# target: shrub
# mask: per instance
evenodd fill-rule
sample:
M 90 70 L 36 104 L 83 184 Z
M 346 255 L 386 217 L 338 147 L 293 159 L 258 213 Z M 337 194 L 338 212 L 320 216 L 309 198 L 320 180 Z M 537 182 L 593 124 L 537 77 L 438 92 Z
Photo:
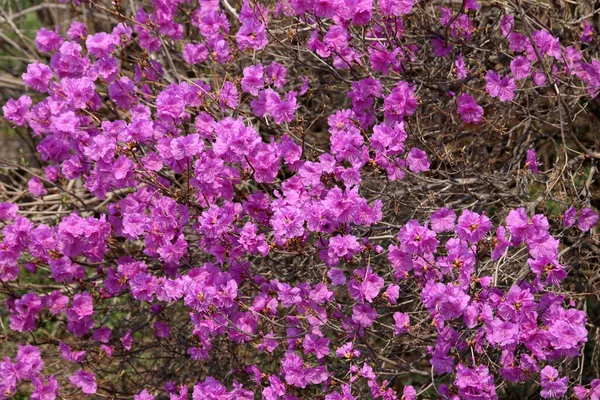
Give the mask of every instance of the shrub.
M 5 307 L 6 358 L 0 364 L 0 399 L 26 394 L 35 399 L 95 397 L 149 399 L 306 399 L 413 398 L 482 399 L 538 395 L 544 398 L 599 396 L 593 288 L 597 280 L 598 251 L 595 171 L 600 154 L 589 132 L 597 125 L 591 118 L 600 84 L 592 6 L 564 4 L 555 10 L 547 3 L 464 1 L 460 4 L 392 0 L 170 1 L 100 3 L 74 0 L 70 5 L 77 18 L 67 27 L 39 28 L 33 45 L 18 48 L 34 58 L 21 76 L 29 94 L 20 93 L 3 106 L 4 117 L 17 131 L 30 136 L 38 157 L 27 163 L 4 162 L 0 278 Z

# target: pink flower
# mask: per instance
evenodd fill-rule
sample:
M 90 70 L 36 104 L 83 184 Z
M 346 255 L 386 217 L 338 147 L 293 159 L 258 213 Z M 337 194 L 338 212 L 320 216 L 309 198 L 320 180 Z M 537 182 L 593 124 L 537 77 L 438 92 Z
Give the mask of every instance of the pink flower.
M 446 57 L 451 53 L 453 49 L 453 45 L 451 43 L 447 43 L 444 39 L 435 37 L 437 38 L 432 39 L 431 42 L 433 49 L 434 55 L 437 57 Z
M 483 365 L 475 366 L 472 368 L 468 368 L 461 364 L 456 367 L 456 378 L 454 382 L 455 386 L 457 387 L 460 398 L 475 398 L 493 400 L 498 398 L 496 392 L 493 376 L 489 372 L 489 368 Z
M 263 79 L 264 70 L 262 64 L 257 64 L 244 68 L 243 73 L 244 76 L 241 81 L 241 86 L 243 91 L 251 94 L 257 96 L 259 92 L 264 86 L 264 77 Z
M 147 390 L 144 390 L 138 394 L 134 396 L 134 400 L 154 400 L 155 398 L 154 396 L 150 394 Z
M 17 101 L 11 98 L 2 108 L 4 113 L 4 117 L 9 121 L 18 126 L 25 126 L 30 114 L 29 108 L 31 107 L 32 101 L 30 97 L 26 95 L 22 95 Z
M 219 98 L 219 103 L 223 108 L 228 107 L 234 109 L 238 106 L 239 102 L 239 96 L 238 91 L 234 84 L 229 81 L 226 81 L 223 86 L 220 93 Z
M 78 370 L 68 379 L 74 386 L 79 388 L 87 395 L 94 394 L 97 390 L 97 385 L 95 375 L 91 373 L 84 370 Z
M 408 331 L 410 328 L 410 319 L 408 315 L 409 314 L 404 313 L 396 312 L 393 316 L 395 323 L 395 334 L 398 335 Z
M 582 231 L 587 231 L 593 229 L 596 225 L 598 221 L 599 217 L 597 212 L 590 208 L 585 208 L 580 211 L 579 219 L 578 217 L 577 222 L 577 227 Z
M 590 43 L 594 40 L 595 32 L 594 28 L 591 22 L 589 21 L 585 21 L 583 30 L 580 38 L 581 42 L 586 43 Z
M 425 152 L 417 148 L 412 148 L 409 152 L 406 161 L 410 170 L 414 173 L 424 172 L 429 170 L 430 165 L 429 161 Z
M 473 123 L 477 124 L 482 121 L 483 113 L 483 108 L 477 104 L 474 98 L 466 93 L 462 93 L 458 99 L 458 114 L 461 115 L 462 120 L 467 123 Z
M 546 83 L 546 74 L 541 71 L 538 70 L 534 72 L 532 76 L 534 83 L 538 86 L 544 86 Z
M 531 63 L 528 59 L 522 56 L 517 56 L 511 61 L 510 66 L 512 73 L 516 80 L 526 79 L 530 74 L 530 67 Z
M 458 78 L 462 79 L 466 78 L 468 74 L 468 70 L 465 64 L 462 54 L 460 54 L 455 62 L 456 73 Z
M 488 217 L 484 214 L 480 215 L 465 209 L 458 220 L 455 231 L 458 237 L 471 243 L 479 242 L 488 233 L 492 226 L 492 224 Z
M 354 278 L 348 283 L 348 290 L 352 298 L 361 302 L 367 301 L 368 302 L 372 302 L 379 294 L 384 285 L 384 280 L 377 274 L 372 272 L 370 266 L 365 269 L 359 269 L 354 271 L 353 274 Z
M 454 227 L 456 218 L 456 214 L 450 209 L 444 207 L 435 211 L 430 217 L 431 229 L 437 233 L 453 231 Z
M 285 85 L 287 72 L 286 68 L 280 64 L 276 62 L 272 62 L 265 70 L 265 72 L 267 77 L 267 81 L 275 87 L 281 89 Z
M 491 70 L 489 70 L 486 75 L 486 88 L 491 97 L 498 97 L 502 103 L 504 102 L 513 100 L 515 95 L 514 92 L 516 88 L 516 85 L 513 78 L 507 75 L 501 79 L 498 74 Z
M 505 14 L 500 23 L 501 31 L 503 35 L 503 36 L 507 37 L 512 30 L 514 26 L 514 16 L 513 16 L 509 14 Z
M 527 152 L 526 161 L 525 166 L 532 172 L 536 174 L 539 174 L 540 172 L 538 168 L 539 164 L 537 161 L 536 157 L 536 153 L 535 149 L 528 149 Z
M 126 350 L 130 350 L 132 345 L 132 330 L 130 329 L 128 329 L 125 335 L 120 339 L 123 346 Z
M 398 16 L 404 15 L 410 13 L 413 7 L 413 0 L 379 0 L 378 3 L 382 13 L 389 16 L 393 15 Z
M 385 115 L 386 121 L 391 122 L 401 122 L 405 116 L 411 115 L 415 113 L 417 105 L 417 99 L 414 93 L 414 89 L 405 82 L 399 82 L 394 88 L 389 96 L 385 98 L 383 110 Z
M 74 20 L 67 31 L 67 36 L 70 40 L 77 41 L 81 41 L 87 34 L 87 30 L 85 24 L 85 23 L 75 20 Z
M 352 320 L 360 326 L 364 328 L 370 327 L 378 316 L 377 312 L 367 304 L 359 304 L 353 308 Z
M 42 27 L 37 33 L 35 40 L 38 50 L 44 53 L 49 53 L 59 49 L 64 40 L 58 33 L 59 28 L 60 27 L 56 26 L 54 31 L 47 30 L 47 29 Z
M 436 233 L 419 224 L 417 220 L 411 220 L 400 229 L 398 236 L 401 246 L 401 250 L 406 253 L 421 255 L 434 252 L 439 242 L 436 238 Z
M 195 44 L 187 43 L 184 47 L 183 51 L 183 55 L 184 59 L 187 63 L 192 65 L 199 64 L 207 60 L 209 55 L 209 52 L 207 48 L 204 44 Z
M 31 87 L 31 88 L 40 92 L 47 92 L 49 83 L 53 76 L 53 73 L 50 67 L 36 60 L 34 63 L 28 65 L 27 72 L 23 73 L 22 78 L 25 85 Z
M 568 228 L 574 225 L 576 221 L 577 209 L 572 206 L 567 209 L 563 215 L 563 227 Z
M 29 180 L 28 184 L 28 188 L 31 194 L 35 197 L 40 197 L 46 194 L 47 192 L 42 183 L 38 178 L 34 176 Z
M 540 393 L 541 397 L 545 399 L 549 399 L 558 398 L 562 397 L 567 391 L 567 387 L 569 379 L 568 377 L 559 378 L 558 371 L 554 368 L 548 365 L 542 369 L 540 373 L 541 379 L 541 385 L 542 389 Z

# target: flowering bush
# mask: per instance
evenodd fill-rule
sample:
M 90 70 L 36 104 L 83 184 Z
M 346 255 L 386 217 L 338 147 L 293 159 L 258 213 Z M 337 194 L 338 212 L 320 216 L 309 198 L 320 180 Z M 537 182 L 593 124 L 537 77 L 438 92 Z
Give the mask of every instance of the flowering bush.
M 157 1 L 105 3 L 73 0 L 74 21 L 65 27 L 40 28 L 24 51 L 35 59 L 20 76 L 29 94 L 20 93 L 3 106 L 5 120 L 17 130 L 30 134 L 37 153 L 36 164 L 1 162 L 7 169 L 2 181 L 0 264 L 5 359 L 0 364 L 0 399 L 21 395 L 40 400 L 61 398 L 208 399 L 491 399 L 539 394 L 544 399 L 574 394 L 580 399 L 600 397 L 595 344 L 597 319 L 590 305 L 599 258 L 594 173 L 600 156 L 585 128 L 600 88 L 600 70 L 591 7 L 573 6 L 559 36 L 545 27 L 557 16 L 540 3 L 467 1 L 457 4 L 404 0 Z

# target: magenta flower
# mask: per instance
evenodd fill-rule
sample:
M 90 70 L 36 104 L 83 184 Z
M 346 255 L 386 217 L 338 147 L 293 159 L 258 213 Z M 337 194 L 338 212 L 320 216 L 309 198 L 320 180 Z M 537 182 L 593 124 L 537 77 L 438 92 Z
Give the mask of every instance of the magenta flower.
M 447 43 L 444 39 L 435 37 L 437 38 L 435 38 L 431 40 L 431 44 L 433 48 L 433 52 L 436 57 L 442 57 L 442 58 L 446 57 L 451 53 L 453 49 L 453 45 L 451 43 Z
M 542 29 L 540 30 L 534 31 L 532 35 L 535 43 L 542 57 L 546 55 L 559 59 L 562 57 L 562 51 L 560 43 L 558 38 L 553 37 L 546 29 Z M 527 54 L 528 58 L 532 60 L 536 60 L 537 56 L 530 42 L 528 40 L 527 45 Z
M 302 344 L 305 354 L 312 353 L 316 355 L 317 359 L 321 359 L 330 354 L 329 343 L 329 339 L 315 335 L 311 334 L 307 334 L 304 339 Z
M 497 260 L 505 254 L 506 249 L 510 246 L 510 242 L 506 237 L 506 230 L 503 226 L 499 226 L 496 233 L 494 240 L 494 246 L 492 250 L 492 259 Z
M 417 392 L 412 385 L 409 385 L 404 387 L 402 395 L 401 400 L 416 400 L 417 398 Z M 468 0 L 471 2 L 476 2 L 476 0 Z
M 372 302 L 379 294 L 384 285 L 384 280 L 378 274 L 372 273 L 371 268 L 367 267 L 366 269 L 359 269 L 354 271 L 353 274 L 354 278 L 348 283 L 348 289 L 350 296 L 361 303 L 365 301 Z
M 235 85 L 229 81 L 226 81 L 223 86 L 220 92 L 219 99 L 219 103 L 223 108 L 228 107 L 234 109 L 238 106 L 239 102 L 239 96 L 238 91 Z
M 530 67 L 531 63 L 528 59 L 522 56 L 517 56 L 511 61 L 510 66 L 513 75 L 516 80 L 521 80 L 527 78 L 530 74 Z
M 465 9 L 468 10 L 479 10 L 481 6 L 480 5 L 477 0 L 466 0 L 465 3 Z
M 138 394 L 134 396 L 134 400 L 154 400 L 155 398 L 154 396 L 150 394 L 147 390 L 144 390 Z
M 338 358 L 344 358 L 351 359 L 351 358 L 360 356 L 360 351 L 354 349 L 354 346 L 352 342 L 347 342 L 347 343 L 338 348 L 335 353 Z
M 43 27 L 38 30 L 35 40 L 36 45 L 39 51 L 45 53 L 49 53 L 53 51 L 58 50 L 64 41 L 64 40 L 58 33 L 60 27 L 56 26 L 54 31 L 50 31 Z
M 434 231 L 427 229 L 427 226 L 420 226 L 417 220 L 411 220 L 401 228 L 398 237 L 401 244 L 401 250 L 405 253 L 422 255 L 427 253 L 431 253 L 436 249 L 439 242 L 436 238 L 436 234 Z
M 109 55 L 116 47 L 119 41 L 116 37 L 111 34 L 104 32 L 100 32 L 93 35 L 88 35 L 86 41 L 86 47 L 89 53 L 94 55 L 99 58 L 105 57 Z
M 333 268 L 328 271 L 328 276 L 331 280 L 333 286 L 340 286 L 345 285 L 346 281 L 346 277 L 345 277 L 343 272 L 341 269 Z
M 571 206 L 564 212 L 563 217 L 563 227 L 568 228 L 574 225 L 576 221 L 577 210 L 575 207 Z
M 87 30 L 85 24 L 85 23 L 75 20 L 74 20 L 67 31 L 67 36 L 69 40 L 76 41 L 80 41 L 84 39 L 87 34 Z
M 535 149 L 528 149 L 527 153 L 525 166 L 532 172 L 536 174 L 540 172 L 538 168 L 539 164 L 537 161 L 536 157 L 536 153 Z
M 497 346 L 503 349 L 509 348 L 517 343 L 519 331 L 519 326 L 509 321 L 503 321 L 497 318 L 487 325 L 487 331 L 486 338 L 493 346 Z
M 377 311 L 376 311 L 367 304 L 359 304 L 353 308 L 352 316 L 352 320 L 356 323 L 361 327 L 366 328 L 372 326 L 373 322 L 377 319 L 378 315 Z
M 577 220 L 577 226 L 580 230 L 584 232 L 593 229 L 596 225 L 598 221 L 599 217 L 597 212 L 590 208 L 585 208 L 580 211 L 579 216 Z
M 71 106 L 78 108 L 87 108 L 87 103 L 91 101 L 95 94 L 95 87 L 92 80 L 88 78 L 79 78 L 75 79 L 65 78 L 62 81 L 64 91 Z
M 272 102 L 267 103 L 267 108 L 269 113 L 272 117 L 275 123 L 280 124 L 284 122 L 292 122 L 294 119 L 296 111 L 298 107 L 296 98 L 296 94 L 294 91 L 286 93 L 285 101 L 281 99 L 278 95 L 272 96 Z
M 461 115 L 462 120 L 467 123 L 473 123 L 477 124 L 482 121 L 483 113 L 483 108 L 477 104 L 474 98 L 466 93 L 462 93 L 457 100 L 458 106 L 457 114 Z
M 128 329 L 125 334 L 120 340 L 123 346 L 126 350 L 130 350 L 132 345 L 132 330 L 130 329 Z
M 192 65 L 199 64 L 207 60 L 209 55 L 209 51 L 207 47 L 202 43 L 198 44 L 193 44 L 189 43 L 184 46 L 183 53 L 183 58 L 187 63 Z
M 177 119 L 182 118 L 185 114 L 185 102 L 180 89 L 177 85 L 173 84 L 159 94 L 156 100 L 157 111 L 160 118 Z
M 141 272 L 131 279 L 129 282 L 130 287 L 132 296 L 136 299 L 142 301 L 152 302 L 157 285 L 157 279 L 150 274 L 143 272 Z
M 167 338 L 171 335 L 171 330 L 169 326 L 165 323 L 160 321 L 156 321 L 153 325 L 154 332 L 157 337 L 163 338 Z
M 99 328 L 94 331 L 93 336 L 94 340 L 100 343 L 108 343 L 109 340 L 112 333 L 112 330 L 108 327 L 104 326 L 100 328 Z
M 502 78 L 492 70 L 489 70 L 486 75 L 486 89 L 490 96 L 494 98 L 498 97 L 501 102 L 504 102 L 513 100 L 515 96 L 516 85 L 513 78 L 507 75 Z
M 503 36 L 508 37 L 511 32 L 514 26 L 514 16 L 513 16 L 509 14 L 505 14 L 502 19 L 500 23 L 501 33 L 502 31 Z
M 30 397 L 31 400 L 50 400 L 54 399 L 58 397 L 59 387 L 57 380 L 52 376 L 39 376 L 32 379 L 33 390 Z M 45 384 L 45 380 L 48 382 Z
M 563 377 L 559 378 L 558 371 L 554 368 L 548 365 L 540 371 L 542 389 L 540 393 L 542 398 L 547 399 L 560 398 L 566 393 L 569 379 L 568 377 Z
M 10 349 L 0 362 L 0 399 L 17 393 L 35 400 L 49 400 L 81 391 L 81 399 L 111 385 L 124 360 L 151 376 L 149 360 L 167 358 L 182 378 L 197 365 L 218 359 L 232 371 L 213 370 L 223 381 L 207 376 L 196 382 L 155 375 L 151 386 L 135 373 L 121 393 L 136 400 L 239 399 L 293 400 L 309 396 L 330 400 L 417 398 L 417 389 L 386 380 L 404 366 L 381 370 L 378 360 L 410 356 L 413 368 L 446 376 L 428 391 L 444 399 L 497 399 L 496 390 L 512 382 L 540 384 L 543 398 L 567 396 L 568 378 L 558 376 L 568 360 L 579 356 L 588 339 L 587 314 L 561 285 L 570 268 L 561 254 L 574 233 L 525 208 L 504 209 L 500 192 L 481 193 L 487 185 L 452 185 L 470 161 L 483 168 L 487 157 L 464 158 L 490 138 L 489 132 L 514 126 L 515 116 L 535 116 L 536 107 L 551 104 L 556 88 L 574 100 L 587 93 L 593 99 L 600 91 L 600 68 L 592 18 L 559 39 L 537 25 L 530 31 L 503 10 L 495 22 L 478 12 L 484 3 L 473 0 L 431 8 L 415 0 L 158 1 L 122 10 L 131 19 L 75 22 L 60 28 L 38 30 L 33 48 L 16 36 L 15 56 L 43 55 L 26 66 L 22 88 L 36 93 L 3 103 L 4 119 L 21 133 L 29 130 L 40 159 L 26 170 L 11 169 L 0 209 L 0 274 Z M 526 152 L 526 160 L 501 159 L 507 165 L 490 164 L 499 181 L 510 181 L 511 164 L 539 174 L 533 141 L 525 136 L 514 143 Z M 563 225 L 594 232 L 599 219 L 596 209 L 572 207 L 564 212 Z M 600 379 L 573 389 L 578 398 L 600 397 Z M 24 337 L 43 339 L 40 347 L 13 342 Z M 469 144 L 472 124 L 488 124 Z M 502 136 L 493 156 L 515 140 Z M 399 346 L 418 332 L 419 346 Z M 57 341 L 43 340 L 50 323 Z M 482 97 L 481 67 L 490 99 Z M 551 126 L 560 117 L 541 113 Z M 593 235 L 581 233 L 579 241 L 593 241 Z M 492 220 L 505 216 L 505 224 L 492 226 Z M 540 10 L 528 8 L 532 23 Z M 17 182 L 27 185 L 20 196 Z M 54 377 L 43 374 L 66 370 Z
M 346 258 L 351 260 L 353 255 L 360 251 L 362 247 L 354 236 L 350 235 L 346 235 L 342 236 L 338 235 L 331 238 L 329 244 L 328 256 L 331 258 Z
M 285 85 L 287 72 L 286 68 L 277 62 L 273 62 L 266 67 L 265 72 L 267 77 L 267 81 L 275 87 L 281 89 Z
M 53 76 L 53 73 L 50 67 L 36 60 L 34 63 L 28 65 L 27 72 L 23 73 L 22 78 L 25 85 L 30 87 L 35 90 L 41 92 L 47 92 L 49 83 Z
M 0 221 L 12 221 L 17 217 L 19 206 L 16 204 L 8 202 L 0 202 Z
M 528 217 L 525 208 L 518 208 L 518 209 L 510 211 L 506 219 L 506 225 L 512 237 L 512 241 L 513 245 L 517 245 L 522 241 L 529 242 L 531 239 L 544 235 L 542 234 L 548 230 L 548 221 L 543 215 L 537 215 L 531 218 Z
M 306 371 L 301 357 L 292 352 L 287 352 L 285 356 L 281 362 L 281 373 L 285 379 L 286 383 L 290 385 L 302 388 L 305 388 L 308 382 L 307 383 Z
M 454 229 L 456 218 L 456 214 L 450 209 L 443 207 L 437 210 L 430 216 L 431 228 L 435 233 L 448 232 Z
M 534 82 L 537 86 L 544 86 L 546 83 L 546 75 L 544 72 L 537 70 L 533 73 L 532 77 Z
M 383 110 L 387 122 L 401 122 L 405 116 L 412 115 L 416 111 L 417 103 L 417 99 L 414 94 L 414 89 L 405 82 L 399 82 L 394 88 L 389 96 L 385 98 Z
M 462 79 L 466 78 L 468 74 L 468 70 L 464 61 L 462 54 L 460 54 L 455 62 L 456 73 L 458 78 Z
M 492 400 L 498 398 L 496 392 L 493 376 L 489 373 L 489 369 L 485 365 L 480 365 L 473 368 L 468 368 L 461 364 L 458 364 L 456 371 L 456 378 L 454 382 L 455 385 L 458 389 L 458 393 L 461 398 L 475 398 Z
M 301 236 L 304 232 L 304 219 L 298 209 L 291 207 L 286 207 L 276 211 L 273 215 L 273 219 L 271 221 L 276 237 L 283 239 L 287 239 Z
M 378 4 L 383 14 L 391 16 L 393 15 L 398 16 L 404 15 L 410 13 L 412 9 L 414 1 L 412 0 L 379 0 Z
M 264 86 L 264 77 L 263 79 L 264 69 L 261 63 L 244 68 L 243 73 L 244 76 L 241 81 L 241 86 L 243 91 L 252 95 L 257 96 L 259 92 Z
M 65 360 L 74 363 L 79 363 L 83 361 L 86 355 L 86 351 L 81 351 L 73 352 L 70 346 L 69 346 L 61 341 L 59 343 L 59 352 L 61 357 Z
M 95 375 L 87 371 L 83 370 L 77 370 L 68 380 L 76 387 L 81 389 L 84 394 L 88 395 L 96 393 L 97 389 L 97 385 Z
M 593 26 L 591 22 L 589 21 L 585 21 L 583 30 L 580 38 L 581 42 L 585 43 L 589 43 L 593 41 L 595 36 L 595 31 Z
M 409 152 L 406 161 L 411 172 L 416 173 L 428 171 L 430 167 L 430 163 L 428 159 L 427 154 L 423 151 L 417 148 L 412 148 Z
M 408 314 L 404 313 L 396 312 L 393 316 L 395 323 L 395 335 L 399 335 L 410 330 L 410 319 Z
M 35 197 L 40 197 L 46 194 L 47 192 L 42 183 L 38 178 L 34 176 L 28 182 L 28 188 L 31 194 Z
M 32 100 L 29 96 L 23 95 L 16 101 L 11 98 L 2 108 L 4 113 L 4 117 L 9 121 L 18 126 L 25 126 L 30 114 L 29 110 L 32 104 Z
M 492 227 L 492 224 L 488 217 L 484 214 L 480 215 L 465 209 L 458 220 L 455 230 L 458 237 L 471 243 L 476 243 L 483 239 Z

